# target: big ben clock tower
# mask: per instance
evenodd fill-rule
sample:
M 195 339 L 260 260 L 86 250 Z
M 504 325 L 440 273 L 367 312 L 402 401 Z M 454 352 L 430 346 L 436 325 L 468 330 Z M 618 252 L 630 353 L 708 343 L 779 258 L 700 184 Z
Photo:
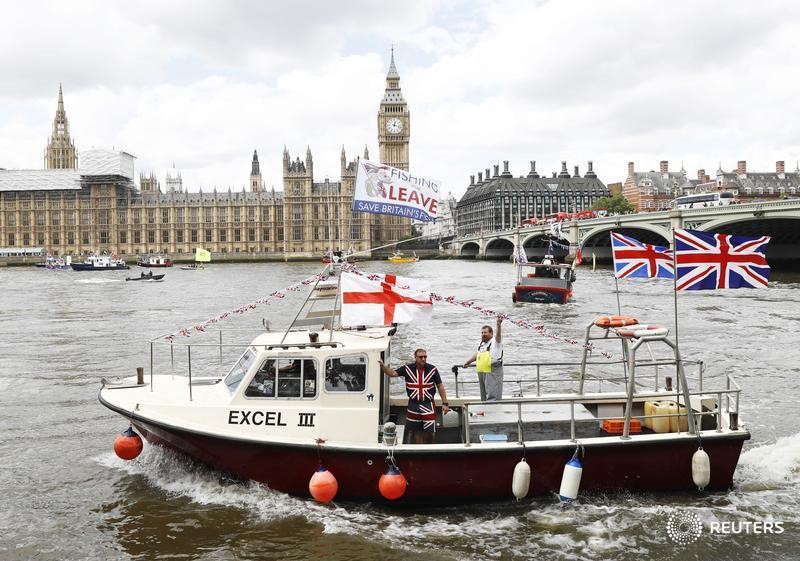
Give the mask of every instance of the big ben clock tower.
M 392 47 L 390 65 L 386 80 L 385 92 L 379 108 L 378 117 L 378 137 L 380 162 L 407 171 L 409 169 L 410 114 L 399 84 L 400 78 L 395 65 L 393 49 Z
M 380 162 L 409 172 L 410 113 L 399 84 L 400 78 L 395 65 L 393 48 L 392 46 L 390 67 L 386 77 L 385 92 L 380 104 L 377 121 L 378 127 L 379 156 Z M 411 220 L 403 217 L 383 215 L 374 215 L 371 224 L 371 233 L 372 243 L 377 245 L 387 242 L 397 241 L 411 236 Z

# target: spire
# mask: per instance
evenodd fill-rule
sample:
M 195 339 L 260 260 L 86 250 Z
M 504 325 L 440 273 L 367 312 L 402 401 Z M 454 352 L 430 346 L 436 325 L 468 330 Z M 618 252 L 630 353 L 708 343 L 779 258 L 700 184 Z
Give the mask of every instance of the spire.
M 364 155 L 364 159 L 367 160 L 369 160 L 369 154 L 368 147 L 369 146 L 365 145 Z
M 346 154 L 344 145 L 342 145 L 341 156 L 340 161 L 341 159 L 341 165 L 343 169 L 346 165 Z
M 399 80 L 399 74 L 397 71 L 394 58 L 394 49 L 392 43 L 391 50 L 391 54 L 390 65 L 389 70 L 387 76 L 387 80 L 391 79 L 395 79 Z
M 49 169 L 62 169 L 67 168 L 71 169 L 77 167 L 77 155 L 73 141 L 70 137 L 69 125 L 64 106 L 62 84 L 59 84 L 59 89 L 57 107 L 56 113 L 53 121 L 52 132 L 48 142 L 45 154 L 45 167 Z
M 257 153 L 257 150 L 254 150 L 251 169 L 251 176 L 256 176 L 260 175 L 260 166 Z
M 389 71 L 388 71 L 386 79 L 385 93 L 381 103 L 398 104 L 405 104 L 405 101 L 399 85 L 400 77 L 395 64 L 393 44 L 392 46 Z

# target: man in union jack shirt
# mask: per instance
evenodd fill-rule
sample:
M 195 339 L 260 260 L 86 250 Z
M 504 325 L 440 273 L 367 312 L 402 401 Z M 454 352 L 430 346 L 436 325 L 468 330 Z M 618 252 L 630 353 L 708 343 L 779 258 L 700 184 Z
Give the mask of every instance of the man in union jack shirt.
M 415 354 L 415 362 L 407 364 L 397 370 L 390 368 L 380 361 L 381 371 L 388 376 L 404 378 L 409 399 L 406 417 L 406 429 L 409 433 L 410 441 L 416 444 L 432 444 L 434 440 L 436 419 L 434 397 L 437 389 L 442 400 L 442 411 L 445 415 L 449 410 L 447 401 L 446 392 L 437 368 L 427 362 L 427 352 L 423 349 L 416 349 Z

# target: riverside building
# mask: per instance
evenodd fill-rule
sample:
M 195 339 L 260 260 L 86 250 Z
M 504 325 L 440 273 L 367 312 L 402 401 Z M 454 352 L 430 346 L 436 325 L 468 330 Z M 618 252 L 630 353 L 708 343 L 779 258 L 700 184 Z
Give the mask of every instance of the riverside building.
M 577 212 L 590 209 L 597 199 L 609 195 L 609 191 L 593 170 L 593 163 L 589 160 L 587 173 L 582 178 L 576 165 L 571 176 L 567 170 L 567 163 L 563 160 L 561 173 L 552 172 L 552 177 L 541 177 L 536 170 L 536 162 L 532 160 L 529 173 L 525 176 L 514 177 L 510 171 L 508 161 L 504 161 L 503 173 L 499 173 L 499 165 L 495 165 L 493 176 L 488 168 L 474 176 L 470 176 L 470 185 L 456 206 L 456 224 L 459 236 L 470 236 L 488 232 L 519 227 L 524 221 L 534 217 L 541 218 L 560 212 Z
M 285 147 L 283 155 L 283 191 L 264 189 L 257 152 L 253 154 L 247 191 L 186 191 L 180 172 L 173 166 L 168 173 L 165 193 L 154 174 L 140 174 L 138 188 L 134 181 L 134 156 L 123 151 L 85 150 L 78 154 L 71 136 L 60 87 L 58 105 L 45 155 L 45 170 L 0 170 L 0 246 L 15 248 L 41 247 L 47 252 L 61 255 L 103 252 L 131 255 L 159 252 L 191 254 L 197 246 L 216 253 L 275 254 L 287 257 L 315 257 L 331 249 L 362 251 L 410 236 L 410 219 L 351 212 L 357 162 L 348 160 L 343 146 L 339 181 L 314 181 L 312 152 L 307 148 L 304 159 L 293 158 Z M 393 54 L 377 119 L 380 162 L 409 170 L 410 112 L 401 90 Z

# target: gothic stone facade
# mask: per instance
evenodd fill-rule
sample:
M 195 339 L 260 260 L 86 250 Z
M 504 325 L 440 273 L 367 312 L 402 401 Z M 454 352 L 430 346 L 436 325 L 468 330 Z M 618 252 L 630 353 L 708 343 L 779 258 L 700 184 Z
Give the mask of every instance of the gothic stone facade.
M 216 253 L 275 253 L 293 257 L 318 256 L 331 249 L 362 251 L 410 236 L 411 221 L 403 218 L 351 212 L 357 162 L 348 162 L 342 148 L 340 181 L 314 182 L 312 153 L 307 149 L 305 160 L 292 160 L 287 149 L 283 156 L 283 192 L 264 190 L 256 153 L 249 178 L 250 191 L 191 193 L 175 187 L 162 194 L 154 176 L 142 177 L 141 190 L 133 184 L 133 157 L 124 153 L 87 150 L 76 170 L 77 159 L 71 140 L 65 144 L 69 131 L 60 90 L 59 102 L 45 170 L 0 170 L 0 245 L 15 247 L 39 246 L 56 255 L 81 254 L 99 251 L 129 255 L 156 252 L 189 253 L 199 246 Z M 392 52 L 385 93 L 378 111 L 380 161 L 409 170 L 410 113 L 402 94 Z

